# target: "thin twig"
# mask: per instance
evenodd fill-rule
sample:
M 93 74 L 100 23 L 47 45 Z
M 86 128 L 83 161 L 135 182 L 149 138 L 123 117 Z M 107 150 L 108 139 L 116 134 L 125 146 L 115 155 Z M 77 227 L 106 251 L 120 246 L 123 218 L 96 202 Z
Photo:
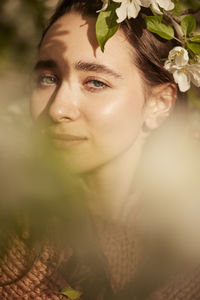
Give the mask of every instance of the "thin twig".
M 176 23 L 180 24 L 181 23 L 181 19 L 176 15 L 171 13 L 172 12 L 166 11 L 164 9 L 164 16 L 165 14 L 168 18 L 169 17 L 170 20 L 174 20 Z
M 174 28 L 176 32 L 177 38 L 182 41 L 183 39 L 183 33 L 181 29 L 180 22 L 181 24 L 181 21 L 179 17 L 167 11 L 164 11 L 164 18 L 171 23 L 171 24 Z

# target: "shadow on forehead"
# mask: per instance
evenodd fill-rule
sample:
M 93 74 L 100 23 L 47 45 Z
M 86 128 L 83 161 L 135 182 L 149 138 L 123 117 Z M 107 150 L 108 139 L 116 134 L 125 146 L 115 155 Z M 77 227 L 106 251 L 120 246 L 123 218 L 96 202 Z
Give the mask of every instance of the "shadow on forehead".
M 88 18 L 90 17 L 83 16 L 84 21 L 85 19 L 85 24 L 83 24 L 83 26 L 87 24 L 88 25 L 87 34 L 88 40 L 92 47 L 93 51 L 93 54 L 95 58 L 96 56 L 96 52 L 99 47 L 99 46 L 96 36 L 96 18 L 92 17 Z
M 54 46 L 55 48 L 55 41 L 60 41 L 59 37 L 66 35 L 71 33 L 73 29 L 70 20 L 61 23 L 59 20 L 65 16 L 61 16 L 55 23 L 53 23 L 46 33 L 43 40 L 42 39 L 41 47 L 46 50 L 48 48 Z M 69 14 L 73 14 L 73 18 L 78 17 L 82 19 L 80 23 L 80 25 L 75 25 L 81 29 L 81 28 L 85 27 L 88 29 L 82 33 L 87 35 L 88 41 L 92 47 L 94 56 L 96 57 L 96 51 L 99 47 L 96 37 L 96 18 L 92 16 L 82 15 L 78 12 L 71 12 L 73 13 L 68 13 L 65 17 Z M 79 39 L 77 37 L 77 47 L 80 47 L 80 51 L 81 49 L 81 44 Z M 65 51 L 67 48 L 66 46 Z
M 60 38 L 61 36 L 69 34 L 71 32 L 68 30 L 63 30 L 63 29 L 61 24 L 54 24 L 45 35 L 40 47 L 40 50 L 45 51 L 46 51 L 49 49 L 54 47 L 57 50 L 62 53 L 67 50 L 67 48 L 66 44 L 61 41 Z

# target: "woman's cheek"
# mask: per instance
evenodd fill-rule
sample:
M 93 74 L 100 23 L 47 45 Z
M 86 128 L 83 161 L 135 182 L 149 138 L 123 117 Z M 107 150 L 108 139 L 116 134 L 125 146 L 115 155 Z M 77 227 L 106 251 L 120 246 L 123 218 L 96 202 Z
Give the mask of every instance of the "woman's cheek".
M 31 113 L 34 120 L 37 120 L 42 113 L 47 110 L 49 102 L 51 101 L 52 93 L 53 92 L 48 91 L 44 91 L 36 89 L 37 90 L 33 91 L 31 98 Z
M 87 119 L 95 125 L 98 126 L 104 127 L 108 124 L 111 131 L 113 126 L 123 126 L 124 123 L 130 122 L 132 124 L 137 123 L 137 119 L 141 119 L 143 111 L 144 102 L 144 98 L 143 94 L 136 93 L 132 92 L 128 93 L 121 93 L 120 91 L 113 94 L 109 94 L 105 97 L 102 97 L 101 101 L 97 100 L 96 102 L 94 98 L 94 100 L 91 104 L 86 106 L 82 108 L 87 116 Z
M 116 151 L 122 147 L 126 147 L 135 140 L 141 128 L 143 121 L 143 108 L 144 100 L 143 96 L 137 95 L 136 99 L 130 94 L 123 94 L 117 93 L 114 98 L 113 96 L 107 99 L 104 99 L 100 105 L 93 106 L 89 106 L 87 112 L 87 117 L 90 129 L 92 131 L 94 139 L 96 144 L 102 143 L 106 147 L 111 148 L 116 147 Z

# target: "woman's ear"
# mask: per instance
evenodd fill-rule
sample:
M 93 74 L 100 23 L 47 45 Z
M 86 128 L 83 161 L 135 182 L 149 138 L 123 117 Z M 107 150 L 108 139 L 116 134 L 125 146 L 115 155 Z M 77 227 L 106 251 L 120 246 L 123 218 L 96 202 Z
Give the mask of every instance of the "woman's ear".
M 151 94 L 147 100 L 145 108 L 145 117 L 144 124 L 146 128 L 150 129 L 154 129 L 160 126 L 163 121 L 169 116 L 173 109 L 177 96 L 177 88 L 175 84 L 173 83 L 165 83 L 152 88 Z

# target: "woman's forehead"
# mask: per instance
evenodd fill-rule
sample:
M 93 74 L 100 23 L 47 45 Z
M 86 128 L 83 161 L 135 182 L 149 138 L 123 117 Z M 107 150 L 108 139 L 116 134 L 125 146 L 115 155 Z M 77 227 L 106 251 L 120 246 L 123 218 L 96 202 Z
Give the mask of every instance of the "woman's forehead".
M 89 16 L 85 18 L 80 14 L 76 12 L 71 12 L 64 15 L 58 19 L 55 23 L 53 23 L 45 35 L 41 46 L 42 48 L 47 47 L 47 44 L 55 44 L 52 42 L 61 41 L 62 41 L 63 45 L 68 43 L 69 42 L 69 38 L 71 43 L 74 41 L 77 45 L 77 46 L 81 46 L 79 43 L 87 38 L 93 45 L 97 47 L 98 43 L 96 39 L 95 30 L 95 25 L 96 19 L 93 17 Z M 73 40 L 72 38 L 73 35 Z
M 69 51 L 73 49 L 74 53 L 84 51 L 90 53 L 91 51 L 94 57 L 98 55 L 102 57 L 102 60 L 108 54 L 114 55 L 119 54 L 122 52 L 125 59 L 129 56 L 130 52 L 132 52 L 132 47 L 129 43 L 122 30 L 119 30 L 108 42 L 105 49 L 105 53 L 102 52 L 98 44 L 96 37 L 95 25 L 96 23 L 96 18 L 89 16 L 83 16 L 76 12 L 70 12 L 57 20 L 50 28 L 47 32 L 42 42 L 40 51 L 43 52 L 54 48 L 54 50 L 59 52 L 63 50 Z

